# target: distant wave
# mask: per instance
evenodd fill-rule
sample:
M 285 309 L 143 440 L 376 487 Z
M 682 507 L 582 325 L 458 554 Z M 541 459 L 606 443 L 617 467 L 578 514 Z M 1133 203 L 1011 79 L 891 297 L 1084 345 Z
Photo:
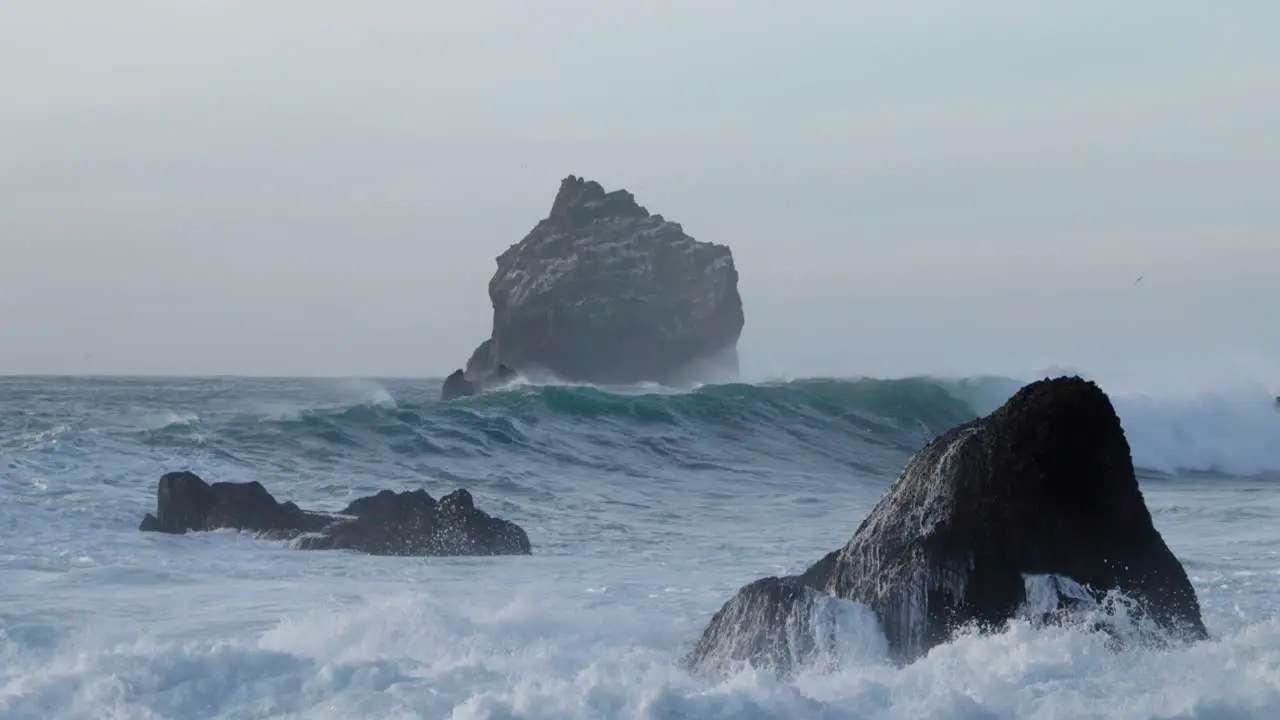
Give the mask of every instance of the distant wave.
M 229 453 L 264 443 L 285 443 L 311 455 L 363 447 L 405 454 L 487 455 L 494 452 L 523 451 L 562 461 L 583 461 L 584 443 L 616 448 L 651 442 L 654 432 L 663 435 L 667 454 L 694 453 L 700 444 L 745 443 L 749 450 L 802 455 L 808 451 L 858 464 L 871 448 L 912 451 L 946 429 L 998 407 L 1024 382 L 1013 378 L 992 376 L 952 379 L 917 377 L 894 379 L 806 379 L 783 382 L 706 385 L 683 391 L 642 386 L 610 388 L 576 385 L 518 385 L 450 403 L 401 401 L 379 386 L 371 388 L 367 401 L 345 406 L 237 415 L 211 429 L 190 416 L 174 417 L 168 425 L 143 431 L 149 443 L 225 442 Z M 1125 428 L 1137 467 L 1153 471 L 1217 471 L 1245 475 L 1280 469 L 1280 413 L 1263 387 L 1159 394 L 1109 391 Z

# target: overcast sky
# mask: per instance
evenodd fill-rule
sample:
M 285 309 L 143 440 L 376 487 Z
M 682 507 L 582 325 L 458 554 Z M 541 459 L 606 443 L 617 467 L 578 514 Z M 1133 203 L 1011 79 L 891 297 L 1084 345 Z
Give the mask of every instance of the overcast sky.
M 1274 0 L 1031 3 L 1024 0 L 766 2 L 717 0 L 430 2 L 139 0 L 10 0 L 0 4 L 0 373 L 440 375 L 464 363 L 491 323 L 486 287 L 496 256 L 547 213 L 561 177 L 571 172 L 633 191 L 643 205 L 681 223 L 692 236 L 733 246 L 748 323 L 739 348 L 748 376 L 1003 372 L 1183 356 L 1243 358 L 1280 369 L 1280 9 Z

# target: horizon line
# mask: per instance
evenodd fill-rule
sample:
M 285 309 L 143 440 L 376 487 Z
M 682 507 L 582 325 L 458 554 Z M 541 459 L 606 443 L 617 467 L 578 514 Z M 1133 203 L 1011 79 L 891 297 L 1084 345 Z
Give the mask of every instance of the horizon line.
M 159 372 L 142 373 L 130 372 L 54 373 L 46 372 L 0 372 L 0 379 L 30 378 L 49 379 L 69 378 L 74 379 L 260 379 L 279 380 L 286 379 L 369 380 L 441 380 L 448 374 L 434 375 L 358 374 L 342 375 L 318 374 L 292 374 L 211 373 Z

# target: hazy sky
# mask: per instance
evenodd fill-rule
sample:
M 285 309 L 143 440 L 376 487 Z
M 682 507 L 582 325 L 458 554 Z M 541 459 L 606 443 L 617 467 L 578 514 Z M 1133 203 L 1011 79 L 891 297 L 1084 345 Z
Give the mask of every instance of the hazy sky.
M 8 0 L 0 5 L 0 372 L 440 375 L 462 364 L 490 328 L 486 287 L 496 256 L 546 214 L 561 177 L 572 172 L 632 191 L 647 208 L 680 222 L 692 236 L 733 246 L 748 320 L 739 350 L 748 375 L 961 373 L 1215 353 L 1280 366 L 1280 6 L 1271 0 L 1034 3 L 1023 0 L 766 2 L 716 0 L 434 2 L 165 0 Z

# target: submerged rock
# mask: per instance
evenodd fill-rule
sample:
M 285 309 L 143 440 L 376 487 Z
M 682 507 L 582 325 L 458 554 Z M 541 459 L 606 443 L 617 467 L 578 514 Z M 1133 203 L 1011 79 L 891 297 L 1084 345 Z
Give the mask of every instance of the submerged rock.
M 467 381 L 484 383 L 502 363 L 526 375 L 546 373 L 565 380 L 605 384 L 625 384 L 641 382 L 680 383 L 724 378 L 737 375 L 736 345 L 745 322 L 732 253 L 727 246 L 693 240 L 680 225 L 648 212 L 625 189 L 606 192 L 599 183 L 570 175 L 563 180 L 548 216 L 537 224 L 528 235 L 497 258 L 498 267 L 488 286 L 494 311 L 491 336 L 476 349 L 464 370 Z
M 1096 600 L 1115 590 L 1132 599 L 1155 625 L 1173 637 L 1200 639 L 1207 637 L 1196 595 L 1183 568 L 1155 528 L 1135 476 L 1127 440 L 1109 399 L 1098 386 L 1074 376 L 1025 385 L 997 411 L 942 434 L 910 458 L 900 477 L 874 507 L 845 547 L 826 556 L 801 576 L 778 581 L 867 605 L 881 621 L 892 660 L 911 662 L 967 625 L 992 630 L 1003 626 L 1028 604 L 1028 587 L 1055 588 L 1063 609 L 1079 604 L 1085 591 Z M 751 615 L 721 611 L 706 630 L 688 661 L 701 669 L 717 669 L 726 655 L 721 638 L 749 635 L 765 645 L 778 642 L 778 621 L 794 615 L 795 599 L 764 597 L 750 584 L 725 606 L 749 604 L 757 608 Z M 778 670 L 790 671 L 788 664 L 771 661 L 796 654 L 755 652 Z M 1029 583 L 1028 579 L 1041 576 L 1061 578 L 1056 584 Z
M 300 538 L 300 549 L 350 549 L 378 555 L 414 555 L 433 556 L 531 554 L 531 547 L 526 532 L 512 522 L 491 516 L 476 508 L 469 492 L 461 488 L 437 501 L 423 490 L 396 493 L 389 490 L 353 501 L 340 515 L 304 511 L 291 502 L 279 503 L 259 482 L 209 484 L 192 472 L 169 472 L 158 481 L 156 514 L 145 515 L 139 530 L 177 534 L 231 528 L 283 539 Z

